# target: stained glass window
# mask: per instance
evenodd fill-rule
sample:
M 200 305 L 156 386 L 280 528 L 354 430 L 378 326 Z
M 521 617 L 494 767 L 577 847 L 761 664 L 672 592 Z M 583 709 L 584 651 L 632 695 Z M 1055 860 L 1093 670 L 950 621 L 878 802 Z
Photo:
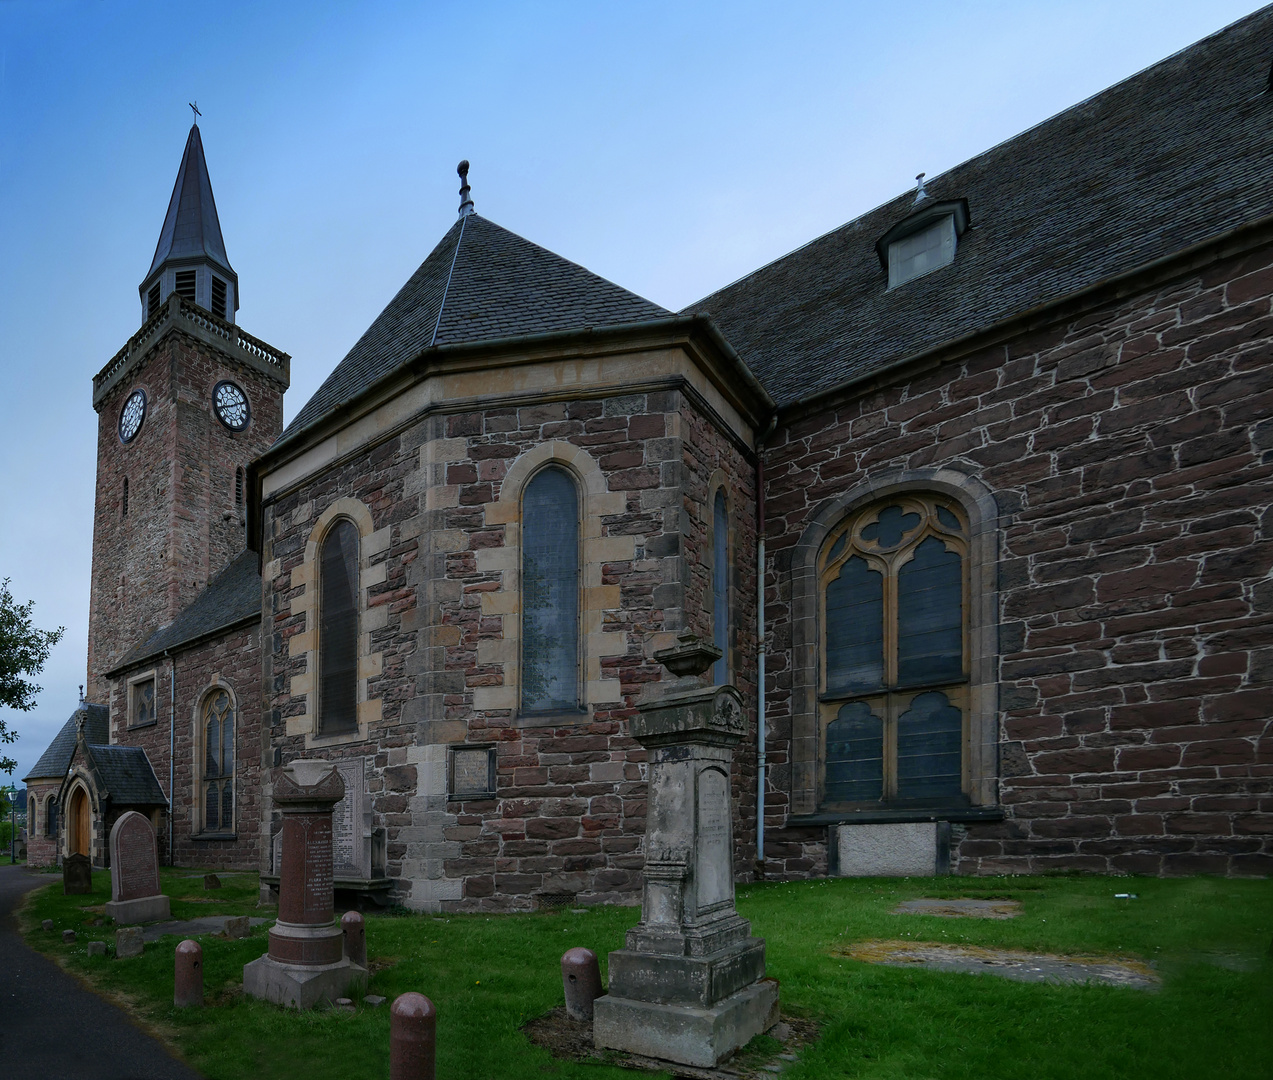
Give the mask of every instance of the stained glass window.
M 713 604 L 713 644 L 722 650 L 722 656 L 713 667 L 714 684 L 721 685 L 728 681 L 728 663 L 730 618 L 728 584 L 729 523 L 726 497 L 723 489 L 718 489 L 713 502 L 713 551 L 712 574 Z
M 156 719 L 155 708 L 155 683 L 153 679 L 148 679 L 132 685 L 132 707 L 129 727 L 139 727 L 154 723 Z
M 526 487 L 522 511 L 522 630 L 521 709 L 525 713 L 571 711 L 579 708 L 579 525 L 578 493 L 573 479 L 562 469 L 550 466 L 536 475 Z
M 235 714 L 229 694 L 224 690 L 216 690 L 205 699 L 202 714 L 202 723 L 204 736 L 203 757 L 203 810 L 205 831 L 218 832 L 232 831 L 234 827 L 234 805 L 233 801 Z
M 832 531 L 821 559 L 821 718 L 824 804 L 946 805 L 964 801 L 963 765 L 967 703 L 966 617 L 967 531 L 959 506 L 940 498 L 909 494 L 868 507 Z
M 341 519 L 328 533 L 322 544 L 321 559 L 319 650 L 320 686 L 318 735 L 326 736 L 356 732 L 357 658 L 358 613 L 357 606 L 358 566 L 358 533 L 352 522 Z

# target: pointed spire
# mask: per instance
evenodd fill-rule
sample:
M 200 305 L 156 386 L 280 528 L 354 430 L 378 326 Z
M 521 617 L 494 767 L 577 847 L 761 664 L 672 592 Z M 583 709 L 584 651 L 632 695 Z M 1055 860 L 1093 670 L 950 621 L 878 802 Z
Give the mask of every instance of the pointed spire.
M 140 288 L 144 318 L 174 290 L 216 314 L 232 320 L 239 305 L 237 276 L 228 261 L 196 116 L 191 127 L 150 269 Z M 181 285 L 176 279 L 179 273 L 182 277 Z
M 457 167 L 457 172 L 461 180 L 461 186 L 459 192 L 461 199 L 459 210 L 459 216 L 464 217 L 475 212 L 474 203 L 470 195 L 470 186 L 468 182 L 468 174 L 470 166 L 468 160 L 462 160 Z

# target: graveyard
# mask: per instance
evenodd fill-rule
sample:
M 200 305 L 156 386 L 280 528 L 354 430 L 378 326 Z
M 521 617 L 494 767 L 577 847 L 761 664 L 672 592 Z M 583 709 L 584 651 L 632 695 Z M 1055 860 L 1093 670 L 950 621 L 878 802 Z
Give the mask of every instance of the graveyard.
M 1273 884 L 1266 880 L 1057 877 L 846 879 L 739 886 L 737 912 L 766 943 L 766 972 L 780 982 L 783 1017 L 814 1029 L 814 1038 L 792 1051 L 770 1035 L 761 1036 L 723 1067 L 734 1074 L 802 1078 L 1224 1077 L 1228 1080 L 1264 1077 L 1273 1044 L 1268 1017 L 1273 1011 Z M 243 994 L 244 967 L 266 953 L 277 910 L 259 906 L 256 874 L 220 872 L 212 889 L 201 871 L 164 868 L 159 881 L 174 920 L 186 926 L 145 942 L 141 955 L 118 959 L 104 906 L 111 898 L 110 872 L 94 871 L 87 895 L 63 895 L 61 875 L 30 895 L 21 916 L 25 940 L 131 1012 L 205 1076 L 219 1080 L 241 1077 L 376 1080 L 389 1076 L 389 1001 L 410 990 L 427 994 L 437 1007 L 437 1075 L 452 1080 L 559 1077 L 597 1080 L 694 1074 L 677 1070 L 642 1072 L 616 1066 L 614 1051 L 575 1061 L 532 1042 L 527 1029 L 562 1007 L 561 955 L 571 948 L 590 948 L 600 957 L 603 982 L 609 977 L 607 959 L 641 918 L 638 907 L 597 907 L 522 915 L 419 915 L 397 910 L 365 913 L 368 982 L 351 1009 L 288 1010 Z M 1003 967 L 995 957 L 1043 954 L 1151 973 L 1144 983 L 1028 981 L 906 962 L 920 948 L 963 948 Z M 203 948 L 204 1006 L 174 1008 L 174 949 L 188 937 Z M 247 937 L 227 937 L 217 921 L 248 917 Z M 103 955 L 88 954 L 93 940 L 108 943 Z

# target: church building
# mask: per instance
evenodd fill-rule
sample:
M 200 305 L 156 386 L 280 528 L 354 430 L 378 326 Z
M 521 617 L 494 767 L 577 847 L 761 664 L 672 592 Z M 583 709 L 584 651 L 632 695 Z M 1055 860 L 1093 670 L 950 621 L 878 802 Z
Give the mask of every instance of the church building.
M 28 778 L 32 863 L 81 851 L 103 865 L 111 823 L 128 808 L 148 813 L 172 864 L 278 872 L 270 770 L 300 757 L 336 761 L 347 789 L 336 816 L 336 887 L 421 910 L 519 910 L 567 903 L 636 902 L 644 860 L 645 754 L 627 724 L 670 676 L 654 656 L 692 634 L 722 650 L 706 679 L 736 685 L 747 705 L 748 737 L 734 754 L 733 846 L 738 880 L 847 874 L 1092 872 L 1266 874 L 1273 870 L 1273 78 L 1273 8 L 1251 16 L 833 231 L 677 313 L 663 309 L 477 214 L 462 162 L 459 217 L 314 395 L 283 427 L 291 357 L 238 327 L 239 281 L 227 258 L 198 127 L 192 127 L 153 261 L 140 285 L 141 327 L 92 382 L 99 432 L 86 699 Z

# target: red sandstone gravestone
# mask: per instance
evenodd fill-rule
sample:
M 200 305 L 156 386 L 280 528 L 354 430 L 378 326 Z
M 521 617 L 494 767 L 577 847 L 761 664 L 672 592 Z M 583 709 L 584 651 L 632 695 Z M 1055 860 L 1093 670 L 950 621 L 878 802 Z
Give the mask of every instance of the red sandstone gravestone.
M 269 953 L 244 966 L 245 994 L 296 1008 L 309 1008 L 324 1000 L 333 1000 L 366 983 L 366 968 L 344 956 L 344 933 L 334 917 L 332 811 L 344 792 L 344 783 L 332 762 L 299 760 L 272 773 L 272 799 L 283 815 L 278 920 L 269 932 Z
M 121 816 L 112 827 L 110 839 L 112 898 L 105 906 L 105 914 L 119 924 L 136 924 L 170 918 L 170 900 L 160 892 L 155 832 L 148 819 L 138 812 L 130 811 Z

